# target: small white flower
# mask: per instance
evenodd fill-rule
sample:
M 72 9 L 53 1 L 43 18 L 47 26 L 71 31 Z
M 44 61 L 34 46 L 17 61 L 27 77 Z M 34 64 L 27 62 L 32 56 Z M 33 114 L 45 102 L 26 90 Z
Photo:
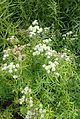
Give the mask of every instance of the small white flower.
M 49 30 L 49 27 L 45 27 L 44 30 L 45 32 Z
M 41 33 L 43 30 L 44 29 L 40 28 L 39 29 L 37 32 L 37 33 Z
M 13 66 L 14 63 L 12 62 L 11 61 L 10 66 Z
M 35 28 L 34 26 L 32 32 L 35 33 L 36 33 L 37 29 L 36 25 Z
M 54 73 L 54 74 L 59 77 L 61 75 L 57 72 Z
M 12 35 L 10 39 L 12 40 L 16 37 L 13 36 Z
M 13 73 L 13 70 L 11 69 L 7 72 L 12 73 Z
M 52 67 L 52 71 L 55 71 L 56 70 L 55 67 Z
M 32 112 L 28 110 L 27 115 L 32 115 Z
M 55 61 L 58 61 L 58 58 L 56 58 Z
M 52 57 L 48 55 L 47 58 L 50 59 Z
M 56 60 L 54 63 L 54 64 L 58 65 L 59 64 Z
M 9 38 L 5 39 L 8 41 L 11 39 Z
M 38 55 L 40 55 L 40 53 L 41 52 L 37 51 L 33 53 L 33 56 Z
M 31 93 L 31 89 L 29 89 L 28 92 Z
M 42 119 L 44 119 L 44 113 L 42 113 L 41 116 Z
M 47 51 L 45 55 L 52 56 L 52 52 L 48 51 L 48 53 Z
M 27 46 L 30 46 L 30 43 L 28 43 Z
M 16 67 L 19 68 L 19 64 L 16 64 Z
M 61 58 L 64 58 L 64 54 L 61 54 Z
M 44 109 L 43 112 L 46 113 L 46 109 Z
M 33 31 L 33 27 L 31 25 L 28 29 L 29 31 Z
M 25 95 L 28 91 L 30 89 L 27 87 L 25 87 L 24 89 L 24 93 Z
M 46 71 L 47 70 L 50 70 L 51 67 L 49 66 L 51 65 L 47 66 L 49 65 L 45 66 Z
M 48 64 L 52 64 L 51 60 L 50 62 L 49 60 Z
M 5 58 L 9 56 L 9 54 L 4 54 L 3 58 L 4 57 Z
M 61 35 L 64 37 L 66 37 L 66 34 Z
M 29 35 L 31 37 L 37 34 L 33 33 L 35 32 L 30 32 Z
M 66 61 L 70 61 L 69 57 L 66 57 L 65 59 Z
M 49 42 L 52 41 L 49 37 L 48 41 L 49 39 Z
M 26 119 L 30 119 L 30 116 L 28 115 L 26 115 Z
M 14 64 L 12 68 L 15 69 L 16 66 Z
M 16 72 L 17 70 L 15 67 L 14 71 Z
M 36 56 L 36 52 L 33 52 L 33 56 Z
M 7 66 L 3 66 L 5 67 L 2 67 L 2 71 L 5 70 L 7 70 Z
M 39 30 L 39 26 L 36 25 L 34 28 L 35 29 L 38 31 Z
M 50 70 L 47 70 L 48 75 L 50 72 Z
M 65 37 L 63 37 L 63 40 L 65 40 Z
M 13 75 L 13 78 L 16 79 L 19 77 L 17 75 Z
M 24 102 L 24 98 L 20 98 L 22 99 L 19 99 L 19 103 L 22 104 Z
M 37 19 L 36 21 L 35 19 L 32 23 L 32 25 L 38 25 Z
M 31 100 L 28 102 L 30 103 L 30 107 L 34 106 L 33 105 L 33 101 Z
M 70 31 L 65 34 L 70 35 L 74 32 Z
M 65 51 L 67 51 L 67 48 L 64 48 Z
M 70 52 L 70 50 L 67 51 Z
M 7 59 L 3 57 L 3 60 L 5 60 Z
M 39 48 L 41 49 L 37 49 L 41 52 L 43 52 L 43 50 L 44 52 L 43 47 Z
M 46 66 L 45 64 L 41 66 L 43 66 L 44 69 Z

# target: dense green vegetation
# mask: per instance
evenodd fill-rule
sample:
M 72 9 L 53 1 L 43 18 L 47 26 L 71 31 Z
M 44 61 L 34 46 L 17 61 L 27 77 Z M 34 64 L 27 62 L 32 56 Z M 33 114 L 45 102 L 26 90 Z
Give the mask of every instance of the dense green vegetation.
M 0 119 L 80 119 L 80 1 L 78 0 L 20 0 L 0 0 Z

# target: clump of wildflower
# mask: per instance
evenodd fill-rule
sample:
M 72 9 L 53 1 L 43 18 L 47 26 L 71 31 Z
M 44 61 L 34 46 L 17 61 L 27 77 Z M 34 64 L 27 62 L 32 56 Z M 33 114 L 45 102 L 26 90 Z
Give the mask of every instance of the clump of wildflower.
M 32 115 L 32 111 L 30 109 L 29 111 L 28 109 L 27 114 L 25 118 L 26 119 L 31 119 L 33 114 Z
M 21 104 L 25 103 L 27 105 L 28 104 L 31 108 L 33 105 L 33 100 L 31 94 L 32 93 L 31 89 L 27 86 L 20 92 L 23 94 L 21 98 L 19 100 L 20 105 Z
M 35 35 L 37 34 L 35 33 L 39 34 L 42 33 L 43 30 L 40 26 L 39 28 L 38 21 L 36 20 L 34 21 L 33 21 L 31 26 L 28 28 L 30 38 L 31 37 Z
M 23 94 L 25 94 L 30 93 L 31 95 L 31 89 L 27 86 L 20 92 Z
M 33 55 L 34 56 L 42 54 L 40 53 L 45 53 L 45 57 L 46 55 L 48 59 L 49 58 L 54 55 L 55 57 L 57 52 L 56 51 L 51 49 L 50 46 L 46 45 L 47 44 L 43 44 L 39 43 L 41 44 L 36 45 L 34 49 L 32 50 L 34 50 Z
M 44 119 L 44 116 L 46 112 L 46 109 L 43 109 L 43 105 L 41 104 L 39 104 L 39 108 L 40 118 L 43 119 Z
M 55 50 L 49 49 L 51 50 L 47 50 L 45 53 L 45 55 L 46 55 L 48 59 L 52 57 L 52 56 L 56 57 L 57 56 L 57 52 Z
M 24 103 L 25 100 L 25 96 L 23 94 L 22 98 L 19 99 L 19 103 L 21 104 Z
M 44 118 L 46 111 L 47 110 L 43 109 L 43 106 L 40 102 L 39 104 L 34 106 L 34 101 L 31 95 L 32 95 L 32 93 L 31 89 L 27 86 L 21 91 L 22 95 L 22 96 L 19 100 L 19 104 L 22 105 L 24 104 L 26 109 L 27 109 L 27 113 L 26 114 L 25 119 L 32 119 L 33 118 L 34 119 L 40 117 L 40 119 L 44 119 Z
M 56 57 L 57 53 L 56 51 L 51 49 L 50 46 L 46 45 L 47 44 L 43 44 L 39 43 L 41 44 L 36 45 L 34 49 L 32 50 L 34 50 L 33 55 L 34 56 L 42 54 L 40 53 L 44 53 L 44 54 L 47 58 L 51 58 L 52 56 Z
M 2 70 L 4 71 L 8 71 L 6 72 L 12 73 L 17 71 L 19 67 L 19 64 L 15 64 L 14 62 L 9 63 L 11 64 L 6 64 L 6 63 L 2 65 Z M 16 77 L 14 76 L 14 78 L 18 78 Z
M 26 118 L 27 119 L 33 119 L 31 118 L 36 119 L 34 118 L 38 119 L 36 118 L 44 119 L 45 113 L 46 113 L 46 109 L 43 109 L 43 106 L 44 105 L 40 104 L 39 105 L 38 107 L 27 111 Z M 41 105 L 42 105 L 41 107 L 40 105 Z
M 3 60 L 6 60 L 9 56 L 9 52 L 10 54 L 11 50 L 12 49 L 8 48 L 4 50 L 3 51 Z
M 56 61 L 52 62 L 50 61 L 49 60 L 48 65 L 44 64 L 43 67 L 47 72 L 48 73 L 52 72 L 50 71 L 55 71 L 56 69 L 56 67 L 59 63 Z
M 4 52 L 3 56 L 3 60 L 7 60 L 6 59 L 10 57 L 8 56 L 13 56 L 15 58 L 20 61 L 24 58 L 22 57 L 25 57 L 25 54 L 22 54 L 22 51 L 25 47 L 25 45 L 14 45 L 14 47 L 10 48 L 5 49 L 7 50 L 3 50 L 3 54 Z

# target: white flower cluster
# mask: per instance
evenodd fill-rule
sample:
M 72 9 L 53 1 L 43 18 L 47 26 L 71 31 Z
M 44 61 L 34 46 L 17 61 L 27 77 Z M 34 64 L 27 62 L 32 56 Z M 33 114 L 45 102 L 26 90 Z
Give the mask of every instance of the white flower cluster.
M 6 60 L 10 55 L 14 56 L 17 60 L 22 60 L 25 55 L 21 53 L 23 52 L 22 51 L 25 47 L 25 45 L 14 45 L 14 47 L 12 48 L 8 48 L 5 50 L 3 50 L 3 54 L 4 52 L 3 56 L 3 60 Z
M 33 56 L 40 55 L 41 53 L 44 53 L 44 56 L 45 56 L 49 59 L 52 57 L 54 58 L 54 62 L 49 61 L 47 65 L 45 64 L 43 66 L 47 72 L 47 73 L 50 73 L 51 71 L 55 71 L 56 70 L 56 66 L 59 64 L 57 61 L 60 59 L 61 60 L 63 59 L 63 60 L 70 61 L 70 56 L 68 56 L 66 52 L 62 52 L 60 53 L 60 52 L 56 52 L 56 51 L 51 49 L 51 47 L 48 44 L 45 44 L 45 43 L 49 43 L 48 40 L 51 41 L 51 39 L 47 39 L 47 42 L 46 42 L 46 40 L 44 41 L 44 43 L 42 44 L 41 43 L 38 44 L 33 48 L 34 52 L 33 52 Z M 56 76 L 59 76 L 58 72 L 55 72 L 55 74 Z M 71 52 L 68 50 L 68 52 Z M 66 51 L 66 50 L 65 50 Z M 43 55 L 43 54 L 42 54 Z
M 40 119 L 44 119 L 44 116 L 46 112 L 46 109 L 43 109 L 43 105 L 41 104 L 39 104 L 39 107 Z
M 52 41 L 50 38 L 48 39 L 43 40 L 43 43 L 48 43 Z
M 46 45 L 47 44 L 43 44 L 39 43 L 41 44 L 36 45 L 34 49 L 32 50 L 34 50 L 33 55 L 34 56 L 42 54 L 40 53 L 45 53 L 45 57 L 46 55 L 48 59 L 49 58 L 54 55 L 56 55 L 56 51 L 51 49 L 50 46 Z
M 9 57 L 9 53 L 11 50 L 9 47 L 7 50 L 3 50 L 3 54 L 4 52 L 3 56 L 3 60 L 5 60 Z
M 66 48 L 64 48 L 65 53 L 66 52 L 70 52 L 71 51 Z
M 39 116 L 40 119 L 44 119 L 44 118 L 46 111 L 44 108 L 43 110 L 43 105 L 41 103 L 38 108 L 34 108 L 33 110 L 29 110 L 28 109 L 27 114 L 25 119 L 37 119 Z M 41 104 L 42 106 L 40 106 Z
M 43 107 L 43 106 L 40 102 L 36 108 L 36 104 L 34 108 L 34 104 L 33 106 L 34 102 L 33 99 L 31 95 L 32 95 L 32 93 L 31 89 L 27 86 L 20 92 L 23 94 L 21 98 L 19 99 L 19 103 L 20 105 L 25 104 L 26 107 L 24 108 L 28 107 L 30 109 L 27 109 L 27 113 L 25 119 L 36 119 L 34 118 L 38 119 L 36 118 L 40 117 L 40 119 L 44 119 L 44 115 L 46 112 L 45 108 L 44 110 Z
M 34 111 L 34 113 L 30 110 L 28 110 L 26 115 L 25 119 L 31 119 L 33 115 L 34 117 L 35 113 Z M 34 118 L 33 117 L 33 119 L 34 119 Z
M 14 62 L 9 63 L 11 64 L 5 64 L 7 63 L 3 64 L 2 69 L 2 71 L 7 71 L 9 73 L 13 73 L 17 71 L 19 67 L 19 64 L 14 64 Z M 13 77 L 15 80 L 18 76 L 17 75 L 13 75 Z
M 43 30 L 40 26 L 39 28 L 38 22 L 39 21 L 35 20 L 31 23 L 33 24 L 28 28 L 30 38 L 31 37 L 35 35 L 36 35 L 37 32 L 39 34 L 40 32 L 41 34 Z
M 31 93 L 30 94 L 32 93 L 30 88 L 27 86 L 20 92 L 23 94 Z
M 31 108 L 33 105 L 33 100 L 31 96 L 31 92 L 32 93 L 30 88 L 29 87 L 25 87 L 24 90 L 21 91 L 21 92 L 23 95 L 21 99 L 19 99 L 19 103 L 21 104 L 25 103 L 29 105 Z
M 56 69 L 56 67 L 59 63 L 56 61 L 52 62 L 50 61 L 49 60 L 48 65 L 44 64 L 43 67 L 47 72 L 48 73 L 52 72 L 50 71 L 55 71 Z
M 45 54 L 47 57 L 47 58 L 51 58 L 52 56 L 56 57 L 57 56 L 57 52 L 55 50 L 49 49 L 51 50 L 47 50 Z
M 50 47 L 45 44 L 41 44 L 41 43 L 37 45 L 36 45 L 34 49 L 32 50 L 34 50 L 33 55 L 33 56 L 38 55 L 41 53 L 42 53 L 47 50 L 50 50 Z

